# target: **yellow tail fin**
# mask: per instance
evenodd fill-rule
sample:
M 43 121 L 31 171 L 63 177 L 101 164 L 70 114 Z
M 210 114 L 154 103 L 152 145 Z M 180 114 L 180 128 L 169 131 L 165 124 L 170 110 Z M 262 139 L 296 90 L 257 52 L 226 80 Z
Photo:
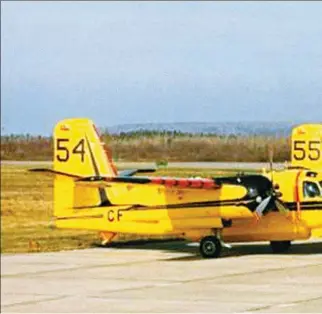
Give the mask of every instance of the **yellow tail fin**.
M 57 123 L 54 130 L 54 171 L 80 177 L 93 176 L 116 176 L 117 172 L 110 155 L 101 139 L 95 126 L 91 120 L 82 118 L 70 119 L 63 120 Z M 84 188 L 80 191 L 75 184 L 75 177 L 71 177 L 60 175 L 56 175 L 54 185 L 54 214 L 56 217 L 69 215 L 75 208 L 85 206 L 96 206 L 102 204 L 108 204 L 109 202 L 106 192 L 103 188 L 93 189 L 88 189 Z
M 54 130 L 54 170 L 80 176 L 115 176 L 117 172 L 115 167 L 105 145 L 102 141 L 94 124 L 90 119 L 66 119 L 57 123 Z
M 322 124 L 304 124 L 300 125 L 293 129 L 292 134 L 292 166 L 295 167 L 304 167 L 304 168 L 320 170 L 322 169 Z

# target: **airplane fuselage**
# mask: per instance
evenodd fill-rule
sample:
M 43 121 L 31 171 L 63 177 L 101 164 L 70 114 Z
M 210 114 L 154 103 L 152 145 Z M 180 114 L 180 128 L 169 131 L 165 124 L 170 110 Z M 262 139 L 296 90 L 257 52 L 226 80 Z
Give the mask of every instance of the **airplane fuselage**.
M 93 204 L 93 200 L 86 197 L 85 184 L 80 187 L 83 191 L 75 192 L 78 196 L 74 205 L 74 214 L 70 212 L 69 217 L 59 217 L 56 221 L 58 227 L 67 228 L 82 227 L 83 222 L 87 229 L 99 230 L 103 231 L 148 234 L 165 234 L 183 236 L 192 240 L 199 240 L 214 229 L 222 229 L 223 239 L 227 242 L 254 241 L 276 241 L 302 239 L 310 238 L 312 229 L 322 229 L 322 208 L 321 173 L 317 173 L 314 178 L 311 173 L 303 171 L 299 174 L 298 170 L 289 170 L 281 172 L 273 172 L 274 184 L 279 184 L 279 190 L 282 194 L 281 198 L 290 210 L 286 215 L 276 211 L 270 212 L 258 220 L 254 215 L 254 211 L 259 202 L 265 197 L 264 193 L 271 185 L 271 174 L 266 174 L 267 179 L 260 175 L 220 178 L 215 179 L 222 187 L 218 189 L 190 189 L 177 187 L 175 183 L 162 185 L 141 185 L 129 183 L 109 183 L 108 187 L 103 187 L 108 202 L 88 209 L 89 204 Z M 319 195 L 312 197 L 308 197 L 303 190 L 307 182 L 314 184 L 319 184 Z M 295 197 L 294 185 L 298 190 L 298 201 Z

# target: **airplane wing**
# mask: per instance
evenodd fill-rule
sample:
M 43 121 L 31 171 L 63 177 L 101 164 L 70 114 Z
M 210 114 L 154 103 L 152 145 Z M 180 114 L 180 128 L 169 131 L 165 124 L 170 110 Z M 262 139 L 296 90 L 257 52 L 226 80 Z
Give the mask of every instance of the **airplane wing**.
M 60 175 L 69 177 L 74 179 L 77 184 L 86 184 L 87 187 L 91 186 L 94 188 L 108 186 L 110 182 L 117 183 L 148 184 L 158 185 L 162 185 L 170 187 L 190 188 L 209 189 L 217 189 L 221 188 L 221 184 L 214 179 L 202 178 L 184 178 L 162 177 L 144 177 L 134 176 L 132 175 L 138 172 L 154 172 L 154 169 L 137 169 L 122 173 L 124 174 L 113 177 L 109 177 L 95 176 L 84 177 L 76 175 L 45 168 L 37 168 L 35 169 L 29 169 L 29 171 L 36 172 L 40 172 L 51 175 Z
M 118 172 L 118 176 L 132 176 L 136 174 L 137 173 L 151 173 L 156 171 L 156 169 L 154 168 L 148 168 L 144 169 L 146 168 L 140 169 L 141 168 L 137 169 L 131 169 L 125 170 Z
M 190 188 L 209 189 L 217 189 L 221 188 L 221 184 L 217 183 L 215 179 L 201 178 L 183 178 L 161 177 L 136 177 L 126 176 L 106 177 L 102 177 L 92 176 L 90 177 L 82 178 L 77 180 L 76 179 L 77 183 L 87 183 L 95 187 L 101 187 L 105 185 L 109 185 L 110 182 L 117 183 L 145 184 L 162 185 L 170 187 Z
M 109 187 L 111 183 L 123 183 L 145 185 L 160 185 L 168 187 L 174 187 L 190 189 L 199 189 L 210 190 L 221 189 L 225 185 L 225 181 L 223 181 L 219 178 L 218 180 L 211 178 L 184 178 L 162 177 L 147 177 L 131 176 L 132 172 L 128 172 L 123 175 L 113 176 L 109 177 L 95 176 L 83 177 L 49 169 L 33 169 L 30 171 L 39 172 L 44 172 L 50 174 L 67 176 L 72 178 L 78 186 L 84 186 L 92 188 L 100 188 Z M 250 210 L 259 218 L 272 210 L 276 210 L 284 214 L 288 213 L 288 208 L 275 194 L 273 190 L 266 194 L 266 198 L 263 197 L 258 201 L 253 197 L 244 200 L 247 207 L 251 206 Z
M 130 177 L 136 174 L 137 173 L 152 173 L 156 171 L 156 169 L 154 168 L 140 168 L 136 169 L 129 169 L 119 172 L 118 176 L 125 177 Z M 70 174 L 65 172 L 57 171 L 52 169 L 44 168 L 36 168 L 32 169 L 29 169 L 29 171 L 34 172 L 39 172 L 46 173 L 52 175 L 61 175 L 76 178 L 83 178 L 83 176 L 78 176 L 74 174 Z

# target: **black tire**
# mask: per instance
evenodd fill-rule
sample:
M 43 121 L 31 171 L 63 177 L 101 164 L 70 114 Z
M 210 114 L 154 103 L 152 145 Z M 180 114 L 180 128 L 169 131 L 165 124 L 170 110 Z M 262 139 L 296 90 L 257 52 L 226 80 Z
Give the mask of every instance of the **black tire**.
M 217 237 L 213 236 L 205 236 L 200 242 L 199 251 L 200 249 L 200 254 L 205 258 L 215 258 L 219 257 L 221 253 L 222 247 L 220 240 Z
M 288 251 L 291 245 L 291 241 L 271 241 L 270 244 L 271 248 L 274 253 L 283 253 Z

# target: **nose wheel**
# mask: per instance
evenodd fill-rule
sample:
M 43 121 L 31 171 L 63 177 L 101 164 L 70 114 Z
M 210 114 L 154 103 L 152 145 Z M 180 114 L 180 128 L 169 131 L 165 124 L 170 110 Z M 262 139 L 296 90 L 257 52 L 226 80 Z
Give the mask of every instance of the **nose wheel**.
M 220 240 L 215 236 L 205 236 L 200 242 L 200 247 L 199 245 L 200 254 L 205 258 L 216 258 L 220 256 L 222 249 L 222 245 Z

